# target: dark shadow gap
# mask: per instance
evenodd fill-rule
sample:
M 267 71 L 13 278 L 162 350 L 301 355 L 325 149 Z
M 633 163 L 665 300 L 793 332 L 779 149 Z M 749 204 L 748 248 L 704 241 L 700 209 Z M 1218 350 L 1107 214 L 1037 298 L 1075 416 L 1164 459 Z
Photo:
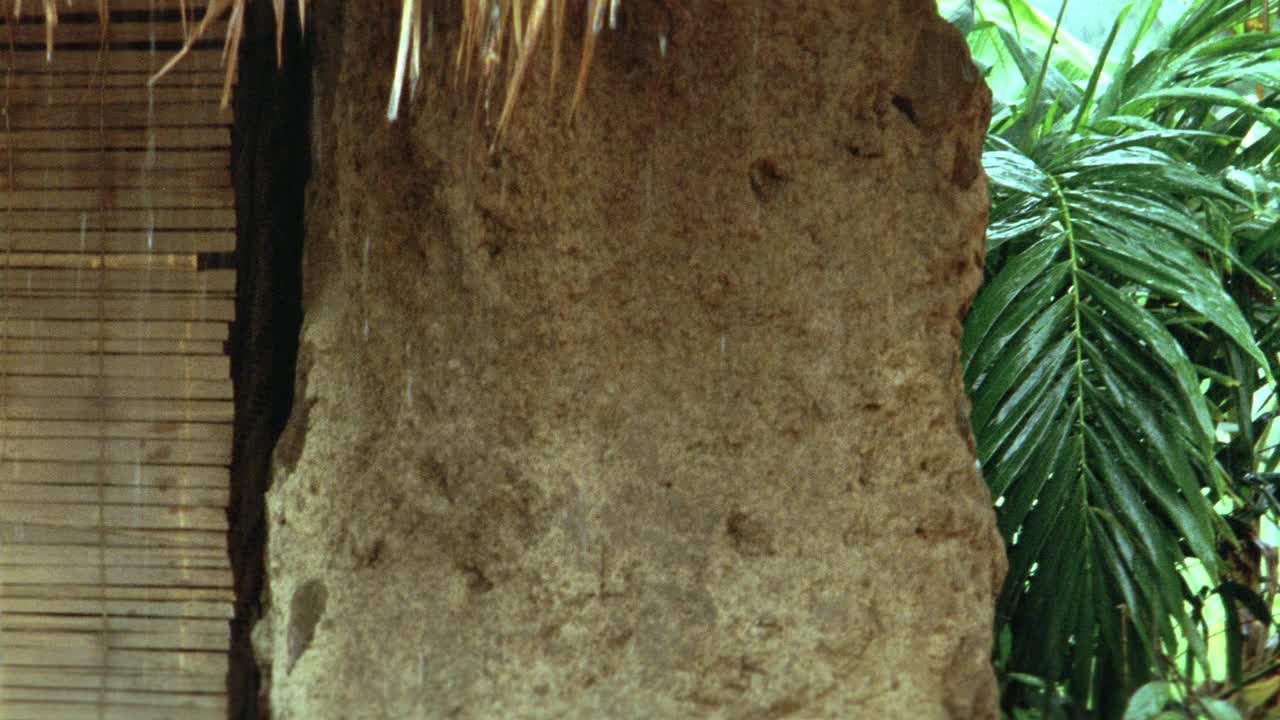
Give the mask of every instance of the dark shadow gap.
M 236 595 L 228 685 L 230 719 L 253 720 L 270 716 L 266 693 L 271 678 L 262 676 L 252 648 L 251 633 L 265 606 L 265 494 L 272 482 L 272 452 L 291 412 L 301 318 L 301 256 L 304 230 L 303 215 L 305 186 L 309 173 L 310 49 L 300 38 L 296 22 L 286 23 L 283 66 L 277 66 L 274 19 L 268 3 L 249 3 L 240 55 L 232 140 L 232 171 L 235 190 L 238 236 L 234 266 L 238 269 L 237 318 L 231 337 L 231 369 L 235 384 L 235 426 L 232 456 L 232 487 L 228 512 L 230 549 Z M 287 17 L 297 17 L 291 0 Z

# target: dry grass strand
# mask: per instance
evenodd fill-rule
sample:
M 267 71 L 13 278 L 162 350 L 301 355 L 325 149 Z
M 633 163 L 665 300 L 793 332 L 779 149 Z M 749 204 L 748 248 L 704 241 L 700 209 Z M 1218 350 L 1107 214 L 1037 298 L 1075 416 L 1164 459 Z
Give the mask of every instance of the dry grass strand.
M 462 6 L 462 22 L 454 63 L 454 78 L 465 88 L 474 86 L 487 107 L 487 100 L 500 82 L 505 84 L 501 109 L 494 133 L 494 146 L 511 121 L 534 53 L 550 19 L 552 64 L 549 84 L 555 88 L 560 70 L 564 35 L 567 31 L 567 0 L 457 0 Z M 243 34 L 248 0 L 209 0 L 199 24 L 193 29 L 187 29 L 187 0 L 178 0 L 186 40 L 182 48 L 148 81 L 153 85 L 186 58 L 215 21 L 230 13 L 224 42 L 223 63 L 226 69 L 221 105 L 228 105 Z M 410 102 L 414 100 L 421 73 L 423 0 L 402 0 L 398 44 L 387 116 L 392 122 L 398 118 L 407 78 Z M 607 23 L 612 29 L 617 23 L 622 0 L 587 0 L 582 52 L 568 116 L 573 117 L 582 101 L 599 38 Z M 58 17 L 57 0 L 42 0 L 48 53 L 51 59 Z M 283 33 L 287 6 L 285 0 L 273 0 L 277 62 L 283 63 Z M 109 0 L 96 0 L 105 41 L 109 17 Z M 299 26 L 305 29 L 307 0 L 297 0 Z M 13 0 L 13 17 L 20 18 L 24 0 Z M 428 40 L 435 21 L 429 3 L 427 8 Z
M 387 114 L 388 121 L 395 121 L 398 117 L 400 100 L 402 96 L 404 80 L 408 65 L 408 56 L 411 51 L 416 55 L 418 50 L 416 46 L 419 41 L 419 36 L 414 31 L 418 25 L 417 21 L 421 5 L 420 0 L 403 0 L 399 41 L 397 48 L 397 57 Z
M 523 38 L 526 42 L 519 48 L 514 66 L 508 79 L 506 96 L 500 116 L 495 130 L 494 145 L 498 142 L 512 114 L 537 41 L 541 34 L 549 0 L 535 0 L 529 17 L 527 37 Z M 519 45 L 519 26 L 517 24 L 517 45 Z
M 597 42 L 604 25 L 604 13 L 606 0 L 590 0 L 587 21 L 584 25 L 584 34 L 582 58 L 580 63 L 577 81 L 570 110 L 570 118 L 574 116 L 584 94 L 587 80 L 594 55 Z
M 552 50 L 550 85 L 555 88 L 562 63 L 563 39 L 567 30 L 568 0 L 460 0 L 462 13 L 458 44 L 453 60 L 455 85 L 474 87 L 487 107 L 487 99 L 498 81 L 505 81 L 503 100 L 493 139 L 494 148 L 512 120 L 532 59 L 549 24 Z M 583 98 L 600 35 L 608 22 L 610 28 L 617 24 L 621 0 L 587 0 L 583 47 L 569 117 L 575 114 Z M 417 45 L 410 36 L 422 22 L 422 15 L 414 6 L 415 0 L 404 0 L 395 78 L 403 78 L 408 57 L 417 57 Z M 394 82 L 389 110 L 399 108 L 399 97 L 403 92 L 402 83 Z M 394 120 L 397 114 L 388 112 L 389 119 Z M 505 67 L 505 79 L 498 72 Z

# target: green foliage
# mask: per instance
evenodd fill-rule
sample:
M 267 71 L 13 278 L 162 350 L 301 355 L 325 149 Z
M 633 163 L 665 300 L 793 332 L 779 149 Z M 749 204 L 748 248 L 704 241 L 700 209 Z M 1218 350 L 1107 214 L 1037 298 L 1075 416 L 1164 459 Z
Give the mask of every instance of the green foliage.
M 1042 50 L 1048 46 L 1055 27 L 1054 19 L 1045 15 L 1027 0 L 1016 0 L 970 4 L 965 0 L 951 10 L 951 20 L 966 33 L 975 62 L 991 70 L 988 81 L 997 100 L 1004 103 L 1014 102 L 1025 86 L 1019 75 L 1019 66 L 1033 56 L 1023 51 L 1024 44 L 1029 48 Z M 1097 62 L 1096 51 L 1065 33 L 1059 33 L 1057 50 L 1052 59 L 1055 69 L 1074 80 L 1085 80 Z M 1017 39 L 1012 45 L 1006 41 L 1010 36 Z
M 1141 687 L 1133 694 L 1123 714 L 1123 720 L 1242 720 L 1241 714 L 1231 703 L 1218 698 L 1198 696 L 1184 697 L 1173 683 L 1161 680 L 1151 682 Z
M 991 64 L 990 73 L 1017 73 L 1020 93 L 995 113 L 984 159 L 993 198 L 988 240 L 988 280 L 967 321 L 963 350 L 980 462 L 997 503 L 1011 568 L 997 609 L 1003 640 L 997 651 L 1008 708 L 1028 707 L 1047 717 L 1239 717 L 1207 687 L 1191 687 L 1210 676 L 1205 607 L 1220 603 L 1237 636 L 1244 616 L 1268 614 L 1257 577 L 1242 577 L 1238 549 L 1255 538 L 1258 518 L 1273 510 L 1280 450 L 1266 445 L 1274 413 L 1266 414 L 1273 359 L 1280 350 L 1280 315 L 1276 306 L 1280 260 L 1280 175 L 1275 167 L 1280 136 L 1280 34 L 1255 31 L 1261 7 L 1241 0 L 1204 0 L 1150 41 L 1160 2 L 1121 11 L 1087 71 L 1075 55 L 1056 60 L 1051 52 L 1063 13 L 1043 38 L 1021 36 L 1011 20 L 1024 5 L 1003 0 L 976 4 L 952 17 L 981 49 L 998 40 L 1006 65 Z M 1194 588 L 1184 569 L 1193 558 L 1207 582 Z M 1239 642 L 1230 680 L 1243 680 Z M 996 6 L 1007 9 L 1005 24 L 991 20 Z

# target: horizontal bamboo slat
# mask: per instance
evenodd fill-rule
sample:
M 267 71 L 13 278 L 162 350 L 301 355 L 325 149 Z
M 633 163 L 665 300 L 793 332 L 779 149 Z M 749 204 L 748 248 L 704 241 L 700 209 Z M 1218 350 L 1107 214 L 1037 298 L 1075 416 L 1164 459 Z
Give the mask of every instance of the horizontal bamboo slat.
M 204 423 L 91 422 L 83 421 L 52 421 L 4 419 L 0 424 L 0 431 L 9 437 L 73 437 L 155 439 L 165 438 L 230 443 L 233 435 L 230 424 Z
M 14 300 L 32 299 L 43 300 L 58 300 L 82 298 L 93 299 L 97 298 L 105 302 L 135 300 L 149 301 L 172 300 L 194 300 L 204 302 L 219 300 L 231 301 L 235 297 L 233 292 L 217 292 L 211 291 L 204 293 L 173 291 L 137 291 L 110 289 L 88 292 L 83 288 L 78 291 L 74 289 L 66 290 L 52 290 L 24 289 L 7 291 L 6 296 Z M 109 320 L 126 320 L 138 318 L 104 317 Z
M 147 587 L 132 585 L 92 584 L 76 585 L 22 584 L 0 584 L 0 598 L 53 599 L 91 600 L 95 601 L 114 600 L 128 600 L 162 604 L 167 603 L 185 603 L 230 602 L 234 600 L 233 590 L 226 588 L 198 587 Z
M 220 675 L 199 675 L 187 673 L 133 673 L 120 671 L 104 674 L 98 671 L 72 668 L 62 668 L 54 670 L 48 668 L 0 666 L 0 687 L 95 689 L 101 687 L 105 690 L 150 693 L 221 693 L 225 688 L 225 679 Z
M 213 208 L 224 209 L 233 207 L 233 194 L 230 187 L 213 188 L 205 187 L 185 189 L 174 189 L 157 186 L 137 189 L 104 188 L 88 189 L 58 189 L 53 193 L 49 188 L 25 190 L 10 190 L 4 194 L 4 207 L 23 210 L 77 210 L 95 212 L 100 208 L 123 209 L 200 209 Z
M 32 166 L 0 171 L 0 190 L 57 190 L 79 188 L 96 189 L 106 185 L 116 188 L 159 188 L 169 191 L 185 190 L 230 192 L 232 179 L 229 170 L 215 166 L 200 168 L 159 168 L 125 162 L 131 159 L 117 154 L 118 167 L 104 164 L 92 167 L 78 167 L 74 165 L 50 162 L 46 167 Z M 55 160 L 61 153 L 51 152 L 48 159 Z M 76 162 L 80 158 L 69 158 L 69 162 Z
M 104 582 L 109 584 L 148 587 L 178 587 L 231 588 L 233 583 L 230 569 L 155 567 L 120 567 L 102 564 L 74 566 L 20 566 L 0 564 L 0 582 L 8 584 L 81 585 Z M 90 562 L 96 560 L 91 553 L 86 553 L 84 560 Z
M 229 486 L 230 476 L 228 468 L 196 465 L 186 466 L 143 465 L 129 463 L 17 462 L 2 460 L 0 464 L 0 483 L 36 483 L 94 485 L 101 483 L 108 485 L 137 486 L 224 488 Z M 5 537 L 0 527 L 0 542 Z
M 0 317 L 23 319 L 66 320 L 131 320 L 230 321 L 234 319 L 235 305 L 233 300 L 196 297 L 146 297 L 93 299 L 80 297 L 11 297 L 0 295 Z
M 145 379 L 110 377 L 0 377 L 0 392 L 11 397 L 93 397 L 147 399 L 185 399 L 230 400 L 234 389 L 230 380 L 206 380 L 182 378 L 165 378 Z M 9 424 L 2 429 L 14 437 L 31 437 L 23 429 L 23 425 Z M 146 341 L 107 341 L 128 344 Z M 157 436 L 150 432 L 141 437 Z M 10 340 L 7 346 L 11 346 L 17 341 Z
M 194 271 L 187 269 L 175 269 L 171 272 L 159 272 L 152 270 L 61 270 L 10 268 L 0 270 L 0 292 L 19 291 L 69 292 L 74 291 L 97 292 L 101 291 L 146 293 L 177 292 L 206 294 L 213 293 L 230 294 L 235 292 L 236 270 L 216 270 Z
M 203 601 L 184 601 L 145 599 L 141 600 L 115 599 L 104 600 L 98 599 L 33 598 L 9 597 L 3 599 L 5 611 L 15 613 L 55 613 L 63 615 L 88 615 L 98 617 L 157 618 L 192 619 L 205 618 L 226 621 L 234 615 L 231 607 L 221 600 Z M 0 674 L 7 667 L 0 665 Z
M 132 487 L 110 486 L 100 488 L 92 485 L 40 484 L 0 484 L 0 489 L 8 500 L 15 502 L 68 503 L 79 501 L 97 495 L 103 504 L 137 506 L 152 505 L 225 508 L 229 499 L 229 489 L 185 488 L 146 486 Z M 225 560 L 227 554 L 220 549 L 216 554 Z M 14 550 L 15 545 L 7 549 Z M 4 559 L 0 553 L 0 560 Z
M 224 652 L 193 651 L 177 652 L 172 651 L 162 652 L 139 650 L 111 650 L 104 652 L 100 647 L 73 647 L 52 648 L 36 647 L 17 647 L 5 649 L 6 663 L 16 665 L 29 665 L 59 667 L 95 667 L 110 670 L 130 670 L 150 672 L 188 672 L 198 674 L 225 672 L 226 656 Z
M 33 170 L 46 171 L 62 169 L 105 172 L 109 178 L 134 177 L 145 179 L 149 182 L 162 182 L 165 172 L 192 171 L 229 171 L 229 157 L 224 149 L 187 149 L 180 152 L 149 153 L 146 148 L 114 148 L 103 145 L 91 150 L 80 147 L 34 149 L 16 146 L 11 154 L 6 150 L 9 146 L 0 131 L 0 157 L 10 155 L 13 171 Z M 2 175 L 8 176 L 8 167 Z M 229 175 L 224 175 L 223 180 L 229 179 Z
M 10 544 L 77 544 L 95 547 L 156 547 L 195 548 L 225 550 L 225 536 L 219 532 L 208 530 L 166 530 L 110 529 L 87 528 L 32 524 L 27 522 L 19 523 L 0 523 L 0 531 L 13 538 Z M 145 595 L 130 599 L 146 599 Z M 0 597 L 4 597 L 3 590 L 0 590 Z
M 28 338 L 20 339 L 10 338 L 2 343 L 4 350 L 12 354 L 35 353 L 53 354 L 74 353 L 100 353 L 126 355 L 147 355 L 166 354 L 189 355 L 220 355 L 224 349 L 224 343 L 217 341 L 158 340 L 117 340 Z M 146 391 L 137 397 L 152 397 L 157 396 L 153 391 Z M 189 397 L 184 393 L 172 393 L 162 396 L 177 397 Z M 13 394 L 46 394 L 23 392 L 19 385 Z M 59 392 L 53 394 L 84 394 Z
M 13 397 L 6 401 L 6 416 L 11 419 L 62 420 L 148 421 L 155 422 L 232 422 L 233 408 L 231 401 L 155 399 L 142 400 L 109 398 L 41 398 Z
M 6 502 L 0 506 L 0 522 L 18 522 L 67 527 L 91 527 L 106 526 L 125 529 L 188 529 L 226 531 L 227 527 L 225 512 L 220 508 L 173 506 L 102 506 L 92 502 L 53 504 Z M 0 584 L 17 581 L 0 574 Z M 87 500 L 91 493 L 86 493 Z
M 36 150 L 77 150 L 87 147 L 98 147 L 115 151 L 156 149 L 173 150 L 204 149 L 209 150 L 225 147 L 229 141 L 229 129 L 221 126 L 195 126 L 191 127 L 109 128 L 101 130 L 84 128 L 72 129 L 16 129 L 0 133 L 0 152 L 12 148 L 16 153 Z
M 47 75 L 82 72 L 107 74 L 128 73 L 149 75 L 159 70 L 171 59 L 172 53 L 164 49 L 148 50 L 113 48 L 101 53 L 96 51 L 61 47 L 55 53 L 51 61 L 40 48 L 29 51 L 8 52 L 6 48 L 0 48 L 0 70 Z M 171 72 L 179 76 L 188 73 L 224 73 L 221 48 L 195 49 Z
M 188 27 L 194 31 L 194 25 L 173 21 L 132 22 L 110 23 L 105 26 L 95 20 L 91 22 L 70 22 L 64 17 L 53 30 L 53 37 L 58 47 L 65 48 L 56 52 L 74 52 L 65 49 L 68 45 L 83 44 L 97 44 L 105 37 L 108 44 L 147 42 L 181 42 L 186 39 Z M 48 35 L 47 28 L 42 16 L 25 16 L 20 23 L 12 23 L 6 15 L 6 22 L 0 23 L 0 33 L 12 37 L 15 44 L 39 49 L 45 45 Z M 210 39 L 221 39 L 226 33 L 226 22 L 216 22 L 211 28 Z M 163 59 L 173 51 L 158 51 Z M 56 54 L 54 59 L 61 60 Z
M 199 268 L 199 255 L 190 253 L 145 253 L 99 254 L 88 252 L 66 253 L 46 252 L 42 253 L 22 252 L 7 252 L 0 256 L 0 269 L 56 269 L 77 271 L 77 287 L 84 285 L 100 287 L 103 283 L 90 283 L 84 280 L 84 272 L 91 270 L 139 270 L 150 271 L 163 270 L 196 272 Z
M 183 713 L 195 710 L 200 711 L 225 709 L 225 700 L 213 692 L 199 693 L 109 691 L 103 692 L 96 688 L 58 688 L 56 693 L 45 687 L 36 687 L 7 684 L 0 677 L 0 696 L 10 702 L 42 702 L 85 703 L 96 702 L 100 699 L 109 703 L 167 708 L 175 720 Z
M 83 295 L 87 293 L 111 293 L 118 298 L 129 295 L 147 297 L 164 294 L 171 296 L 187 295 L 232 297 L 236 289 L 236 270 L 185 270 L 167 273 L 148 270 L 55 270 L 31 268 L 0 269 L 0 290 L 10 297 Z
M 223 442 L 162 439 L 37 438 L 10 437 L 0 438 L 0 448 L 7 459 L 20 462 L 31 461 L 91 462 L 199 465 L 227 465 L 230 461 L 230 447 Z
M 0 103 L 11 107 L 32 106 L 67 107 L 92 103 L 107 104 L 136 103 L 202 103 L 214 105 L 220 117 L 229 118 L 229 113 L 219 107 L 222 93 L 221 77 L 209 77 L 213 81 L 208 84 L 193 83 L 189 79 L 180 79 L 177 84 L 151 86 L 147 84 L 149 75 L 138 74 L 128 82 L 121 82 L 119 77 L 85 74 L 78 82 L 74 78 L 49 76 L 15 75 L 24 81 L 0 87 Z M 116 82 L 109 84 L 103 82 L 103 77 L 114 77 Z M 48 77 L 49 81 L 42 81 L 42 77 Z
M 16 545 L 6 548 L 2 558 L 4 563 L 14 565 L 70 565 L 83 564 L 87 558 L 111 566 L 160 567 L 190 567 L 224 569 L 229 568 L 229 559 L 224 552 L 186 548 L 102 548 L 91 546 L 65 544 L 61 545 Z M 74 619 L 63 615 L 25 615 L 8 612 L 0 615 L 0 629 L 19 627 L 55 628 Z M 119 620 L 110 627 L 124 631 L 142 623 L 135 620 Z
M 53 105 L 45 103 L 15 104 L 11 101 L 8 110 L 8 131 L 65 128 L 146 128 L 177 127 L 221 127 L 231 125 L 230 109 L 221 109 L 218 99 L 198 103 L 156 102 L 139 102 L 102 105 L 98 99 L 93 105 Z
M 52 376 L 62 375 L 148 378 L 159 377 L 197 378 L 211 380 L 229 377 L 230 362 L 227 356 L 176 355 L 143 355 L 137 356 L 75 353 L 71 354 L 0 354 L 0 373 L 10 375 L 29 375 Z
M 234 230 L 169 230 L 161 229 L 134 231 L 105 231 L 81 232 L 77 230 L 4 232 L 3 218 L 0 218 L 0 252 L 40 252 L 87 253 L 91 255 L 106 253 L 146 254 L 153 253 L 203 253 L 230 252 L 236 248 Z
M 0 704 L 0 720 L 178 720 L 224 720 L 228 713 L 223 706 L 210 711 L 203 708 L 181 708 L 177 712 L 174 707 L 137 705 L 125 705 L 121 703 L 108 703 L 101 707 L 96 703 L 50 702 L 14 702 Z
M 70 646 L 89 647 L 100 647 L 104 645 L 109 651 L 120 650 L 199 650 L 212 651 L 225 650 L 229 644 L 229 629 L 224 622 L 221 632 L 117 632 L 103 629 L 100 622 L 98 627 L 78 631 L 64 630 L 45 631 L 24 629 L 0 628 L 6 647 L 47 647 L 62 648 Z
M 235 214 L 231 208 L 204 209 L 178 208 L 160 208 L 90 209 L 82 210 L 53 208 L 49 209 L 6 209 L 0 213 L 0 231 L 47 230 L 72 230 L 86 233 L 99 230 L 149 230 L 158 227 L 173 229 L 205 230 L 220 229 L 235 230 Z
M 21 96 L 17 93 L 42 90 L 95 91 L 102 89 L 137 89 L 146 93 L 145 97 L 161 99 L 186 97 L 182 94 L 188 89 L 215 88 L 220 97 L 225 79 L 225 70 L 219 67 L 203 69 L 183 63 L 151 84 L 155 71 L 139 67 L 132 69 L 114 69 L 110 66 L 127 57 L 126 65 L 152 59 L 137 56 L 150 54 L 145 51 L 114 50 L 104 55 L 105 65 L 100 67 L 94 62 L 97 54 L 74 51 L 59 55 L 53 64 L 45 63 L 41 52 L 22 52 L 11 55 L 0 46 L 0 71 L 6 71 L 7 82 L 0 86 L 0 102 Z M 164 50 L 157 50 L 154 58 L 156 71 L 172 56 Z M 75 62 L 75 57 L 88 57 L 90 64 Z M 85 95 L 85 102 L 96 102 L 95 96 Z M 205 55 L 208 51 L 196 50 L 193 55 Z M 15 64 L 11 73 L 7 72 L 12 60 Z M 220 53 L 213 53 L 213 59 L 220 57 Z
M 91 320 L 83 321 L 70 321 L 35 319 L 16 320 L 12 319 L 0 319 L 0 337 L 17 338 L 93 339 L 102 338 L 110 340 L 157 339 L 177 339 L 197 341 L 226 341 L 229 336 L 229 324 L 224 322 L 198 322 L 126 321 L 120 322 Z

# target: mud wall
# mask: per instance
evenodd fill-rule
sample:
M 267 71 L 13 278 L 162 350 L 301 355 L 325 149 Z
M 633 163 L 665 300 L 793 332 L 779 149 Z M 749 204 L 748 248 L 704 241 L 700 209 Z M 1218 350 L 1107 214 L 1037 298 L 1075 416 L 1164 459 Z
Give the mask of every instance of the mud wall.
M 398 17 L 390 3 L 316 2 L 312 155 L 297 401 L 275 457 L 276 481 L 268 496 L 269 612 L 254 633 L 276 718 L 721 717 L 996 718 L 989 654 L 993 601 L 1004 567 L 987 491 L 976 473 L 958 364 L 960 320 L 979 282 L 987 196 L 978 158 L 989 100 L 959 37 L 937 19 L 931 2 L 626 2 L 631 15 L 601 43 L 583 108 L 571 123 L 564 114 L 575 66 L 550 87 L 547 54 L 531 75 L 518 118 L 494 155 L 486 147 L 500 99 L 459 92 L 444 54 L 429 55 L 422 95 L 398 125 L 384 120 Z M 458 20 L 437 16 L 436 48 Z

